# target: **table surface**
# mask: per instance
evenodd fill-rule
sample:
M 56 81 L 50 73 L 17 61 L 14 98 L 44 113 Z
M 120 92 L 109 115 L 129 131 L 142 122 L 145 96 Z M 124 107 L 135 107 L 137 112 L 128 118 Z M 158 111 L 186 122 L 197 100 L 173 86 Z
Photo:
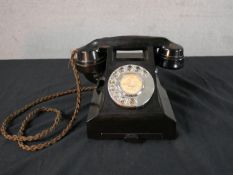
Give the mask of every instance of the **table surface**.
M 118 140 L 98 140 L 88 139 L 86 133 L 86 126 L 85 122 L 91 97 L 91 93 L 86 93 L 81 95 L 81 111 L 78 115 L 78 119 L 67 136 L 54 145 L 37 152 L 26 152 L 20 149 L 16 143 L 5 140 L 1 135 L 0 138 L 0 174 L 56 174 L 67 175 L 71 174 L 86 175 L 94 174 L 97 175 L 131 175 L 153 174 L 168 175 L 172 174 L 183 175 L 210 174 L 214 175 L 225 174 L 233 174 L 233 57 L 187 57 L 184 68 L 176 71 L 172 70 L 159 69 L 159 76 L 162 84 L 167 90 L 177 121 L 177 127 L 178 137 L 174 140 L 149 140 L 140 144 L 129 143 Z M 18 60 L 0 61 L 0 123 L 11 112 L 38 97 L 75 87 L 74 79 L 70 68 L 68 70 L 68 60 L 64 59 L 48 60 Z M 75 95 L 70 95 L 39 105 L 49 107 L 59 107 L 63 112 L 64 118 L 59 129 L 65 126 L 74 108 L 75 100 Z M 49 114 L 45 114 L 32 122 L 26 134 L 33 134 L 49 126 L 53 120 L 53 115 Z M 20 116 L 10 128 L 11 132 L 16 133 L 24 116 Z M 81 75 L 82 84 L 86 85 L 90 83 Z

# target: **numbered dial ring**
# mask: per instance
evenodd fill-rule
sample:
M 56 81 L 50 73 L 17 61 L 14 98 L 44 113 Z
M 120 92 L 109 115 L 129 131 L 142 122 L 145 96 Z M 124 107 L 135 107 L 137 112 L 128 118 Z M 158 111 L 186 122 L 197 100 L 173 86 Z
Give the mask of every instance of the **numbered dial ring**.
M 108 82 L 108 91 L 110 96 L 115 103 L 120 106 L 128 108 L 132 108 L 139 107 L 144 105 L 149 101 L 153 94 L 154 90 L 154 81 L 150 73 L 144 68 L 140 66 L 131 64 L 129 64 L 120 67 L 113 71 L 113 72 L 110 76 Z

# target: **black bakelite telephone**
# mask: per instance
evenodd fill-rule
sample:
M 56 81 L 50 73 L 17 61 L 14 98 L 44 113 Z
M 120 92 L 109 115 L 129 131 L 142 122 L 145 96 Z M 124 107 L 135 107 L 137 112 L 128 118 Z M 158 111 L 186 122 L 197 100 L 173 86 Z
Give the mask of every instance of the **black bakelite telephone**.
M 36 100 L 35 102 L 13 113 L 6 118 L 2 125 L 1 130 L 2 135 L 6 138 L 13 141 L 17 141 L 20 147 L 29 151 L 35 151 L 46 147 L 61 139 L 70 129 L 79 109 L 80 99 L 80 92 L 89 89 L 84 87 L 80 87 L 78 71 L 83 73 L 87 79 L 96 84 L 96 88 L 94 88 L 87 119 L 87 133 L 89 138 L 104 139 L 123 139 L 127 141 L 141 141 L 145 139 L 161 138 L 172 139 L 176 137 L 176 121 L 166 90 L 161 86 L 157 72 L 157 65 L 164 68 L 171 69 L 178 69 L 183 67 L 184 63 L 183 48 L 179 45 L 172 42 L 165 38 L 159 37 L 137 36 L 119 36 L 117 37 L 110 37 L 97 39 L 82 47 L 73 51 L 71 59 L 72 66 L 77 85 L 77 89 L 67 91 L 63 93 L 59 93 Z M 18 135 L 10 135 L 6 130 L 8 124 L 12 120 L 19 114 L 25 111 L 34 105 L 64 95 L 66 95 L 77 92 L 76 108 L 72 117 L 66 128 L 56 137 L 42 144 L 32 145 L 28 146 L 23 143 L 25 141 L 32 141 L 40 139 L 45 136 L 57 126 L 58 121 L 61 116 L 58 110 L 51 108 L 45 108 L 39 109 L 33 113 L 42 112 L 54 112 L 58 115 L 52 127 L 32 136 L 23 136 L 23 131 L 28 121 L 23 122 Z M 25 119 L 30 121 L 32 117 Z
M 118 37 L 104 38 L 95 40 L 78 50 L 77 65 L 78 70 L 84 74 L 86 78 L 93 82 L 97 82 L 97 87 L 93 94 L 87 121 L 87 132 L 89 137 L 94 138 L 116 138 L 128 140 L 136 140 L 152 138 L 175 138 L 176 134 L 176 120 L 168 97 L 166 91 L 161 85 L 157 73 L 156 64 L 163 68 L 174 69 L 182 68 L 184 63 L 183 50 L 181 46 L 174 43 L 165 38 L 157 37 L 133 36 L 120 36 Z

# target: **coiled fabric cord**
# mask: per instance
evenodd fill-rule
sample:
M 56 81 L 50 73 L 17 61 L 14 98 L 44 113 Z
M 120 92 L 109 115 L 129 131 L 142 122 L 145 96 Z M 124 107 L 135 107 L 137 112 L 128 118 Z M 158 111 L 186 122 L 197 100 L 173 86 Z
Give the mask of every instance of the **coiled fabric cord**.
M 80 82 L 80 78 L 79 73 L 77 69 L 76 63 L 76 59 L 78 48 L 72 51 L 70 62 L 73 72 L 74 78 L 75 76 L 76 87 L 75 89 L 71 89 L 46 96 L 37 99 L 28 104 L 7 116 L 4 120 L 1 126 L 1 133 L 3 137 L 11 141 L 17 142 L 20 148 L 27 151 L 37 151 L 47 147 L 57 142 L 65 136 L 71 129 L 79 111 L 80 107 L 80 100 L 81 102 L 80 96 L 81 92 L 90 91 L 96 88 L 91 86 L 89 87 L 81 87 Z M 23 113 L 36 105 L 56 98 L 75 93 L 76 93 L 76 105 L 70 120 L 64 129 L 57 135 L 51 139 L 42 143 L 36 144 L 32 144 L 28 145 L 24 143 L 26 142 L 38 141 L 47 136 L 57 127 L 59 123 L 62 116 L 61 111 L 55 108 L 47 108 L 43 107 L 34 110 L 26 116 L 22 123 L 17 135 L 8 133 L 7 130 L 8 127 L 13 120 Z M 34 135 L 24 136 L 24 132 L 29 122 L 31 122 L 38 114 L 44 112 L 52 112 L 56 114 L 53 124 L 49 128 L 45 129 L 38 133 Z

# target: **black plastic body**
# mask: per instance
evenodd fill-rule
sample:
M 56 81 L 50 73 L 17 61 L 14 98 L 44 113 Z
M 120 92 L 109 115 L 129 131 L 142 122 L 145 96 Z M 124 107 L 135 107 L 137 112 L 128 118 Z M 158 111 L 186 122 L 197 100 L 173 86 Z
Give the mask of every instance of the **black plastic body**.
M 158 77 L 155 71 L 154 54 L 153 47 L 148 47 L 145 51 L 145 59 L 143 60 L 131 61 L 133 60 L 119 60 L 115 59 L 115 54 L 113 49 L 111 48 L 108 49 L 108 56 L 106 66 L 106 70 L 103 76 L 106 79 L 101 81 L 98 85 L 97 89 L 94 91 L 88 115 L 87 124 L 87 129 L 88 137 L 92 138 L 103 139 L 124 139 L 130 141 L 135 140 L 139 141 L 145 139 L 162 138 L 166 138 L 171 139 L 176 137 L 176 122 L 175 117 L 166 92 L 161 85 Z M 155 90 L 153 95 L 149 102 L 144 106 L 139 108 L 131 109 L 123 108 L 115 104 L 110 97 L 107 88 L 107 81 L 111 73 L 118 67 L 126 64 L 134 64 L 139 65 L 145 68 L 150 72 L 153 77 L 155 85 Z
M 161 85 L 157 74 L 155 71 L 157 65 L 165 68 L 176 69 L 183 67 L 184 62 L 183 53 L 183 49 L 181 46 L 171 42 L 165 38 L 157 37 L 125 36 L 120 37 L 104 38 L 95 40 L 83 47 L 79 48 L 78 54 L 77 67 L 79 71 L 83 73 L 91 81 L 97 83 L 97 89 L 94 90 L 87 121 L 87 133 L 89 138 L 104 139 L 124 139 L 130 141 L 138 141 L 146 139 L 163 138 L 172 139 L 176 137 L 176 120 L 168 97 L 165 89 Z M 155 89 L 151 99 L 143 107 L 131 109 L 120 107 L 113 102 L 108 92 L 107 84 L 109 76 L 117 68 L 126 64 L 133 64 L 142 66 L 149 71 L 153 78 Z M 116 50 L 143 50 L 144 55 L 144 59 L 134 59 L 130 58 L 120 59 L 116 58 Z

